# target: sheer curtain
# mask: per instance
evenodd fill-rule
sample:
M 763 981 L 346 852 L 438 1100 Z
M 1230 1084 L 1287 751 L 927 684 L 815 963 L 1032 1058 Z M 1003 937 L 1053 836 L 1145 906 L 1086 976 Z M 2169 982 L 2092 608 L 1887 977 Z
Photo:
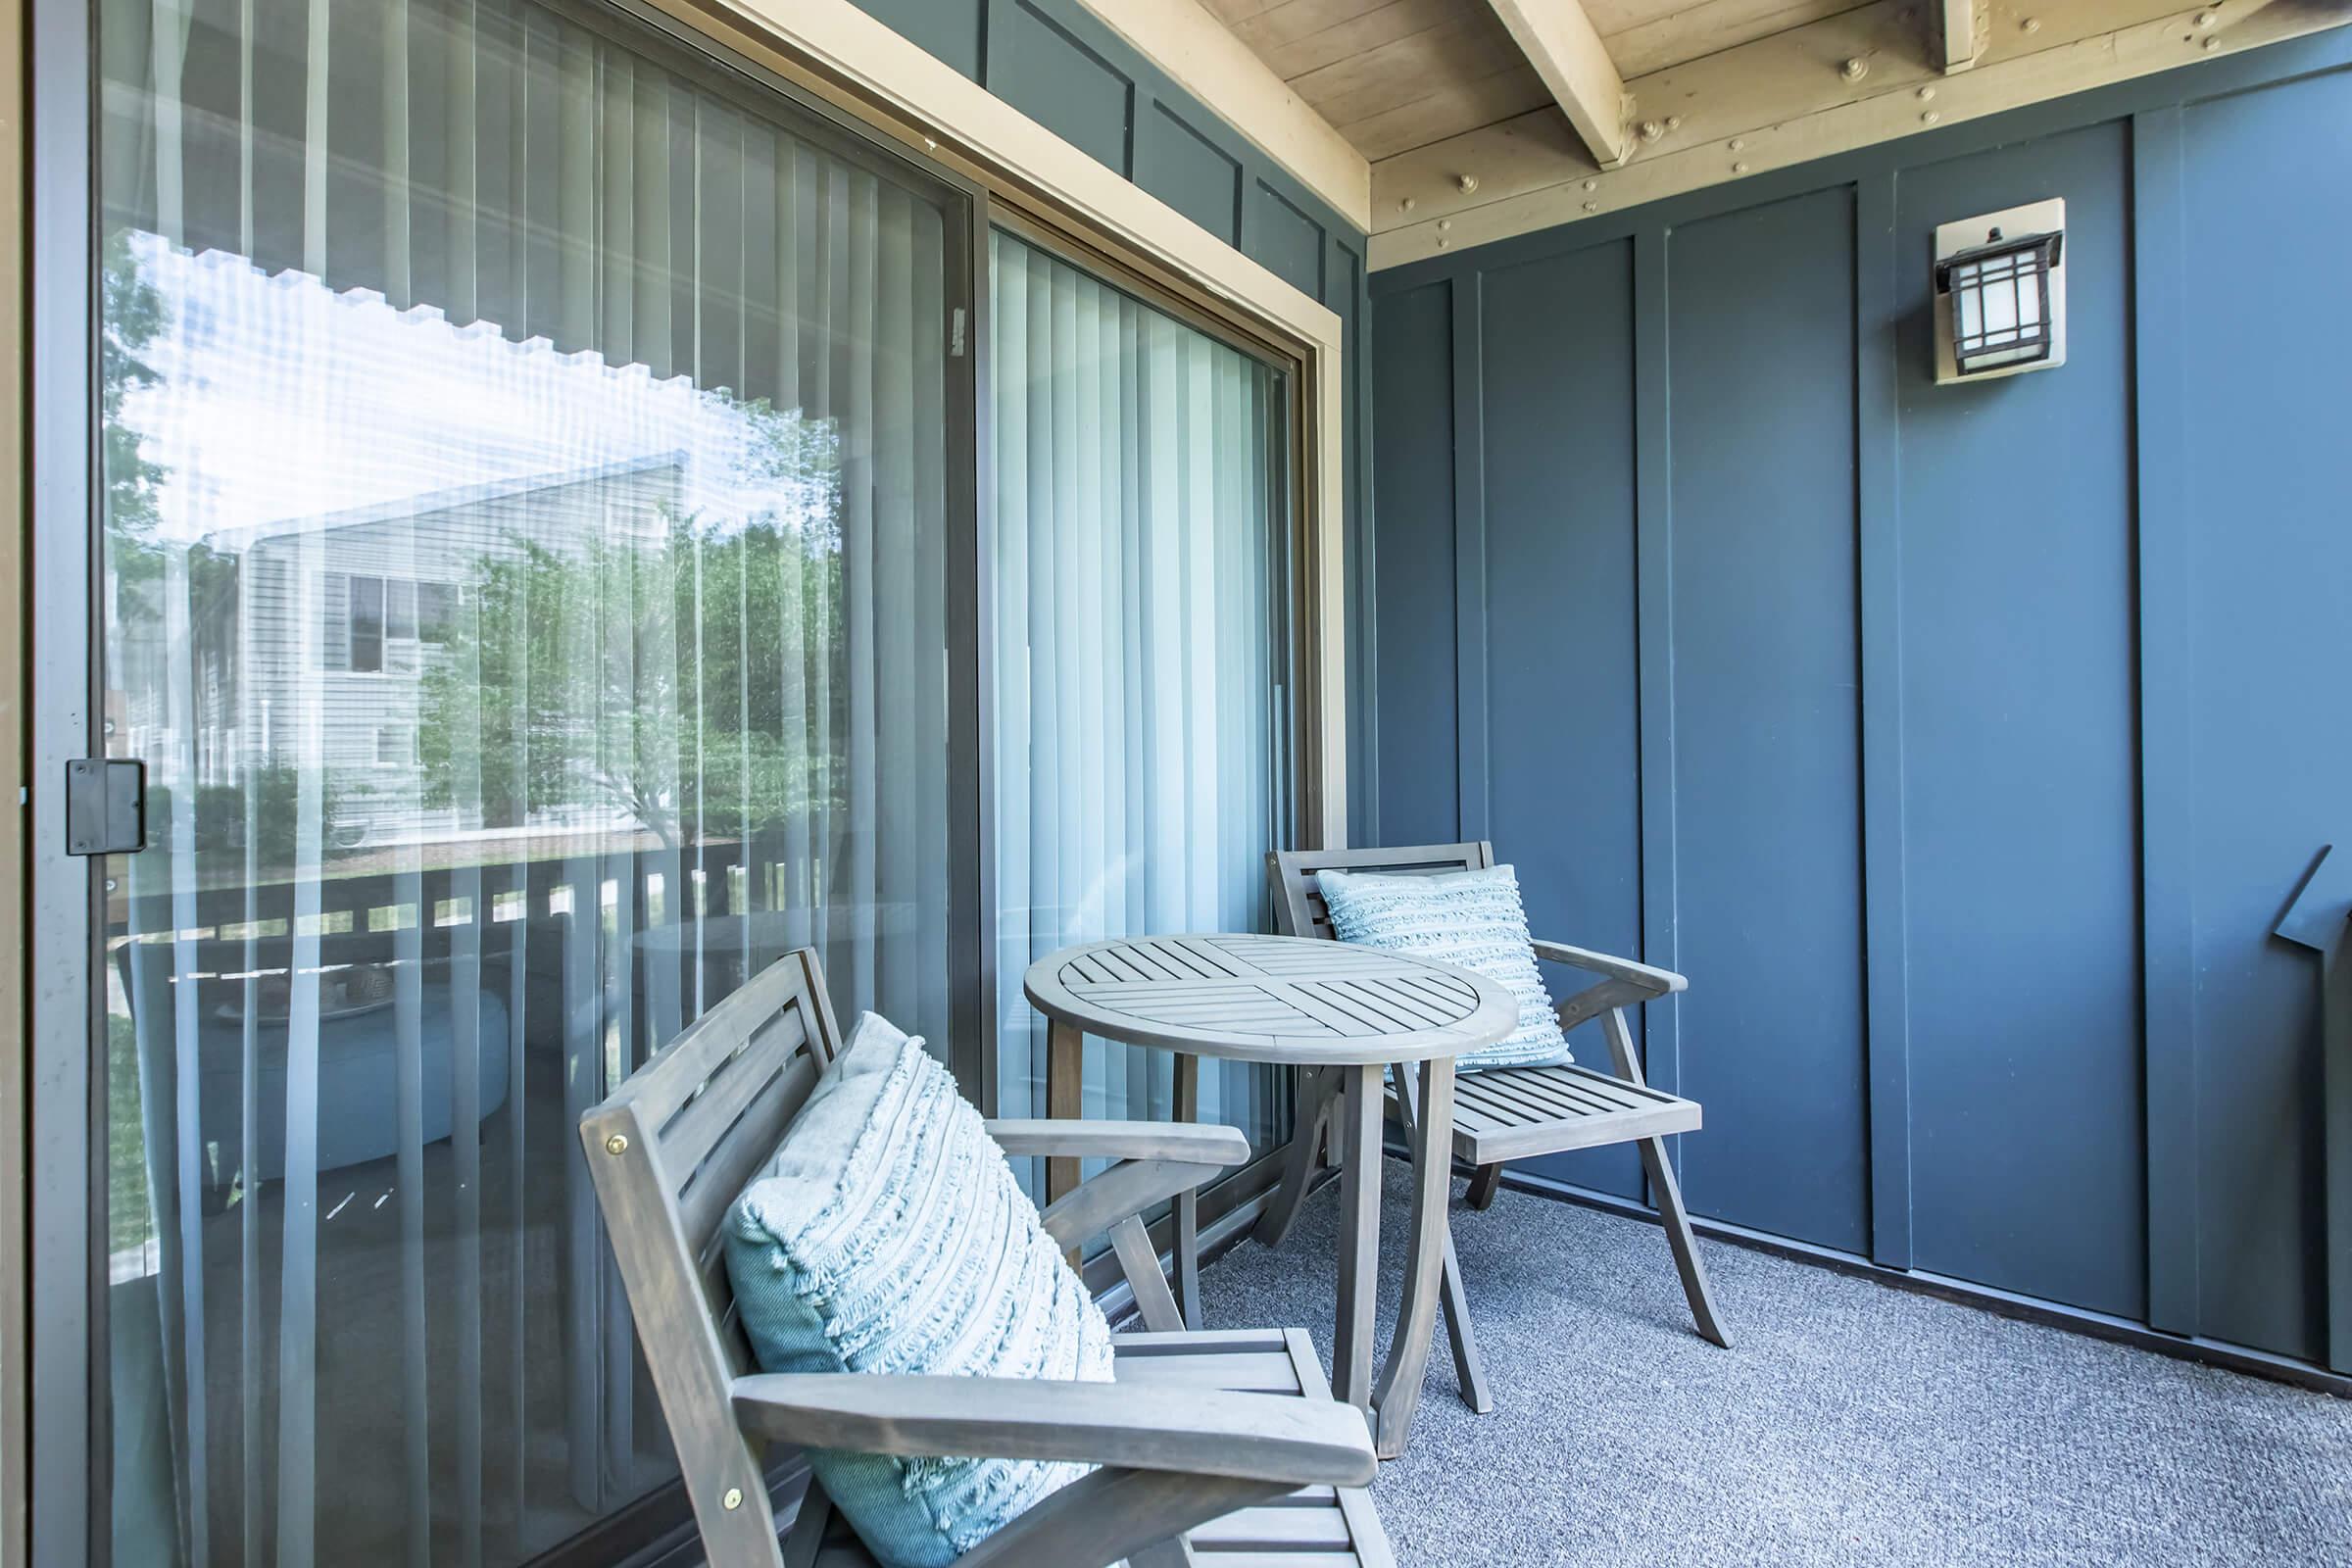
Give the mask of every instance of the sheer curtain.
M 1264 861 L 1288 800 L 1278 781 L 1276 664 L 1285 531 L 1277 375 L 1258 362 L 1012 236 L 992 235 L 997 925 L 1002 1109 L 1008 1116 L 1043 1114 L 1045 1027 L 1019 995 L 1018 977 L 1031 960 L 1066 944 L 1129 934 L 1265 928 Z M 1165 1118 L 1173 1102 L 1169 1054 L 1088 1041 L 1084 1100 L 1088 1116 Z M 1200 1115 L 1242 1127 L 1260 1148 L 1280 1135 L 1277 1076 L 1262 1067 L 1203 1061 Z
M 944 1045 L 948 1019 L 946 297 L 961 213 L 887 165 L 804 133 L 635 38 L 519 0 L 102 0 L 106 689 L 112 750 L 149 763 L 151 848 L 112 867 L 108 1119 L 115 1561 L 143 1564 L 514 1563 L 590 1527 L 672 1473 L 573 1132 L 580 1111 L 753 968 L 799 944 L 820 947 L 839 1007 L 876 1006 Z

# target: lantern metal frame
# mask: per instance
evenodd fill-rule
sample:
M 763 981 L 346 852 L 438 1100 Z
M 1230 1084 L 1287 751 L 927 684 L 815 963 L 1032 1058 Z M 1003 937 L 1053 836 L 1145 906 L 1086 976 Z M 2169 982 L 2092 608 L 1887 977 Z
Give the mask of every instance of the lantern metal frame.
M 1941 225 L 1936 231 L 1934 285 L 1936 382 L 1984 381 L 2065 363 L 2064 202 L 2050 200 Z M 1984 305 L 2005 291 L 2011 308 L 2003 324 Z M 1962 310 L 1960 294 L 1974 290 L 1979 302 L 1974 313 Z

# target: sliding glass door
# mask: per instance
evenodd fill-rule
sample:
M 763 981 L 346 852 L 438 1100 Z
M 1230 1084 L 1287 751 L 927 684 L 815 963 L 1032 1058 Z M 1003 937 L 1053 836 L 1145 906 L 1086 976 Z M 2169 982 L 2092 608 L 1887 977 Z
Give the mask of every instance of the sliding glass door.
M 1203 317 L 1112 284 L 1026 233 L 992 229 L 988 198 L 621 10 L 584 0 L 93 0 L 98 47 L 92 270 L 98 711 L 106 753 L 145 763 L 147 848 L 105 862 L 96 953 L 94 1300 L 97 1531 L 118 1565 L 516 1564 L 562 1550 L 608 1562 L 684 1511 L 654 1496 L 675 1473 L 575 1137 L 579 1113 L 766 961 L 814 946 L 845 1019 L 869 1006 L 926 1038 L 1007 1115 L 1043 1113 L 1046 1054 L 1020 972 L 1053 947 L 1124 932 L 1264 928 L 1263 854 L 1293 836 L 1294 388 L 1282 368 Z M 1085 1112 L 1153 1118 L 1173 1109 L 1166 1055 L 1088 1044 Z M 1200 1109 L 1271 1149 L 1288 1133 L 1288 1096 L 1267 1071 L 1209 1065 Z
M 101 0 L 100 203 L 104 718 L 110 752 L 147 763 L 149 849 L 112 862 L 105 910 L 105 1306 L 113 1556 L 117 1564 L 517 1563 L 611 1516 L 672 1474 L 574 1134 L 578 1113 L 758 965 L 804 944 L 819 948 L 840 1008 L 874 1006 L 943 1045 L 951 1038 L 951 878 L 978 792 L 951 763 L 950 560 L 969 537 L 970 362 L 956 359 L 971 266 L 969 200 L 632 27 L 518 0 Z
M 1002 229 L 992 235 L 994 841 L 1000 1105 L 1007 1116 L 1045 1114 L 1046 1028 L 1018 991 L 1030 961 L 1064 945 L 1131 934 L 1266 929 L 1265 853 L 1288 840 L 1292 784 L 1282 743 L 1290 533 L 1283 377 L 1260 360 Z M 1173 1109 L 1171 1054 L 1091 1040 L 1084 1046 L 1083 1102 L 1087 1116 L 1163 1119 Z M 1242 1128 L 1261 1152 L 1288 1132 L 1279 1073 L 1245 1063 L 1202 1063 L 1200 1115 Z

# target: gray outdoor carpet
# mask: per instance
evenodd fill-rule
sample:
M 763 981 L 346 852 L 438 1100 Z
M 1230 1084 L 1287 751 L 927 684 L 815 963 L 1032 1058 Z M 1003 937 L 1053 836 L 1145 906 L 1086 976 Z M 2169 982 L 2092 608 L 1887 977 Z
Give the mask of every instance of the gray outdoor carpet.
M 1727 1245 L 1701 1242 L 1734 1350 L 1695 1338 L 1662 1234 L 1655 1227 L 1506 1189 L 1484 1215 L 1461 1205 L 1457 1181 L 1453 1223 L 1496 1405 L 1483 1418 L 1460 1404 L 1442 1324 L 1408 1454 L 1385 1466 L 1373 1492 L 1404 1565 L 1643 1564 L 2226 1565 L 2352 1564 L 2352 1402 L 2038 1326 Z M 1203 1303 L 1209 1326 L 1307 1326 L 1328 1362 L 1333 1315 L 1337 1184 L 1315 1195 L 1279 1251 L 1247 1240 L 1204 1273 Z M 1405 1166 L 1389 1160 L 1380 1322 L 1393 1323 L 1408 1202 Z

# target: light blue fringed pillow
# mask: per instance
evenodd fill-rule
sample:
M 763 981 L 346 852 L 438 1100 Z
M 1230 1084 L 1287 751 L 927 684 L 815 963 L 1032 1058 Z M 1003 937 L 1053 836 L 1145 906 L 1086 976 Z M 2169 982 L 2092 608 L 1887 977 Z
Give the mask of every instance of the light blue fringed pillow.
M 866 1012 L 842 1055 L 825 1071 L 764 1170 L 748 1185 L 725 1219 L 726 1261 L 742 1321 L 760 1368 L 777 1373 L 867 1372 L 1112 1381 L 1112 1356 L 1107 1321 L 1050 1237 L 977 1113 L 921 1043 Z M 811 1449 L 808 1462 L 835 1504 L 885 1568 L 934 1568 L 948 1563 L 1090 1468 L 1079 1464 L 965 1458 L 909 1458 Z
M 1506 864 L 1484 869 L 1429 875 L 1322 871 L 1317 878 L 1339 940 L 1429 957 L 1473 970 L 1506 986 L 1519 1001 L 1519 1026 L 1500 1042 L 1457 1058 L 1459 1070 L 1569 1063 L 1573 1058 L 1537 967 L 1514 868 Z

